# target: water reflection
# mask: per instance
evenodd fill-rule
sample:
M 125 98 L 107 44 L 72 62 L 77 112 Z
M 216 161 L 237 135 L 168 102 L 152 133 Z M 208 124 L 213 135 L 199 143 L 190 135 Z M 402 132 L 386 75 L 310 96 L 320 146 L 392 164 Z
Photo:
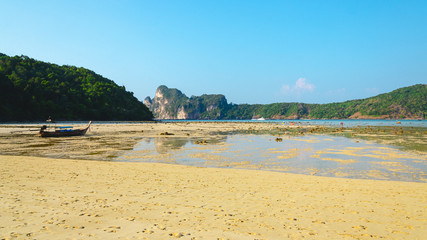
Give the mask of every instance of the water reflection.
M 378 129 L 358 129 L 350 131 L 323 133 L 332 135 L 308 134 L 302 135 L 298 132 L 280 131 L 282 142 L 274 141 L 279 136 L 270 133 L 248 134 L 240 134 L 232 133 L 221 135 L 217 134 L 199 138 L 187 136 L 167 136 L 145 137 L 139 132 L 130 132 L 119 134 L 115 132 L 103 134 L 92 133 L 86 136 L 70 138 L 42 138 L 31 135 L 0 135 L 0 153 L 6 155 L 37 156 L 59 158 L 120 161 L 153 162 L 169 163 L 205 167 L 255 169 L 296 173 L 323 176 L 410 181 L 427 182 L 427 159 L 425 129 L 406 129 L 395 133 L 395 128 L 385 129 Z M 401 151 L 402 147 L 391 146 L 391 144 L 402 146 L 412 151 Z M 358 138 L 354 138 L 352 134 L 356 134 Z M 380 144 L 377 140 L 381 140 L 384 144 Z
M 154 139 L 154 144 L 157 152 L 162 154 L 165 153 L 169 152 L 170 150 L 174 150 L 179 149 L 186 145 L 189 141 L 188 139 L 174 138 L 163 137 L 159 137 Z
M 202 139 L 200 138 L 194 138 L 172 137 L 166 137 L 144 138 L 138 143 L 134 146 L 133 151 L 144 151 L 152 148 L 154 144 L 155 151 L 159 154 L 166 154 L 170 152 L 174 152 L 189 145 L 209 145 L 216 144 L 227 141 L 227 135 L 222 136 L 208 137 Z
M 254 169 L 298 173 L 312 175 L 338 177 L 411 181 L 427 182 L 427 154 L 419 153 L 403 152 L 396 148 L 369 141 L 352 139 L 343 137 L 322 135 L 314 135 L 294 137 L 288 136 L 283 138 L 283 142 L 276 142 L 274 137 L 270 135 L 243 135 L 239 134 L 215 140 L 215 145 L 211 139 L 204 145 L 196 144 L 195 139 L 183 138 L 157 138 L 145 139 L 136 144 L 133 150 L 126 152 L 117 158 L 118 161 L 135 161 L 169 163 L 206 167 Z

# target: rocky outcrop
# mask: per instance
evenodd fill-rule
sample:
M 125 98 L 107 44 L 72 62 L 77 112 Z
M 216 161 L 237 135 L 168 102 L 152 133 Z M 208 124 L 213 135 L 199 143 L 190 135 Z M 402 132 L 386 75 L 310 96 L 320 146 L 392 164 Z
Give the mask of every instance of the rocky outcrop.
M 144 104 L 150 109 L 152 104 L 152 100 L 149 96 L 144 99 Z
M 154 98 L 147 97 L 144 102 L 147 107 L 151 110 L 157 119 L 221 119 L 223 115 L 222 112 L 227 108 L 228 104 L 224 95 L 211 95 L 193 96 L 189 98 L 179 90 L 162 85 L 157 88 Z

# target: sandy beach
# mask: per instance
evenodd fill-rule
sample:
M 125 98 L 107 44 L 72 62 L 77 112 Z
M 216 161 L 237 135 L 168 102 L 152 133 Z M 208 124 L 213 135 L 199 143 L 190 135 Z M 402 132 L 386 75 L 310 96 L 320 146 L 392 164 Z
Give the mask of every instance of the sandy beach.
M 423 239 L 427 234 L 427 187 L 425 183 L 334 178 L 265 171 L 234 169 L 206 168 L 156 163 L 96 161 L 82 159 L 52 158 L 28 156 L 0 155 L 0 239 L 295 239 Z M 135 135 L 157 136 L 167 130 L 178 136 L 203 136 L 216 130 L 226 131 L 238 128 L 245 131 L 262 130 L 273 130 L 278 126 L 253 124 L 241 125 L 223 124 L 210 125 L 181 123 L 173 125 L 167 124 L 127 125 L 120 127 L 124 144 Z M 114 135 L 118 126 L 95 126 L 90 134 L 98 136 Z M 16 128 L 9 128 L 0 132 L 4 134 Z M 89 142 L 83 141 L 80 146 L 86 146 Z

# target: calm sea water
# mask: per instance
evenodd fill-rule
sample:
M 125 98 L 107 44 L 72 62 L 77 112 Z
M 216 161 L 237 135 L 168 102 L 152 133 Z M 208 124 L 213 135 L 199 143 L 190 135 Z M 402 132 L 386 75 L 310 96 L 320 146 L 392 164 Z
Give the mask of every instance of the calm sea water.
M 427 127 L 427 120 L 346 120 L 302 120 L 270 120 L 265 120 L 158 120 L 161 122 L 250 122 L 265 123 L 290 124 L 292 123 L 296 125 L 311 125 L 332 126 L 336 127 L 343 123 L 344 127 L 371 126 L 393 126 L 416 127 Z M 148 122 L 134 121 L 93 121 L 92 124 L 124 124 L 128 123 L 135 124 L 144 124 Z M 37 126 L 46 124 L 46 122 L 9 122 L 7 123 L 0 123 L 0 125 L 37 125 Z M 89 121 L 60 121 L 50 124 L 64 125 L 68 125 L 87 124 Z
M 160 120 L 163 122 L 252 122 L 267 123 L 288 124 L 292 123 L 302 125 L 310 125 L 333 126 L 340 126 L 341 123 L 343 123 L 344 127 L 370 126 L 394 126 L 417 127 L 427 127 L 427 120 L 357 120 L 349 119 L 341 120 L 336 120 Z

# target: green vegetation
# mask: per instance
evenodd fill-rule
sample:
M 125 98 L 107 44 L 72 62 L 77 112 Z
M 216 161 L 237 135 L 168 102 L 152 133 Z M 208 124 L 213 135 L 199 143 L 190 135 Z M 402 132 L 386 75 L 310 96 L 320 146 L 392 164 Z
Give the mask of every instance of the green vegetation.
M 249 119 L 253 116 L 261 116 L 265 118 L 278 119 L 336 119 L 359 118 L 377 118 L 402 119 L 406 118 L 417 119 L 425 119 L 427 112 L 427 84 L 419 84 L 412 86 L 398 89 L 389 93 L 382 94 L 377 96 L 361 100 L 353 100 L 339 103 L 321 104 L 287 103 L 279 103 L 263 105 L 234 105 L 227 113 L 227 119 Z
M 170 113 L 162 116 L 177 116 L 178 109 L 184 109 L 188 115 L 188 119 L 248 119 L 262 117 L 270 119 L 336 119 L 359 118 L 400 119 L 425 119 L 427 112 L 427 84 L 419 84 L 412 86 L 398 89 L 394 91 L 369 98 L 360 100 L 353 100 L 339 103 L 321 104 L 289 103 L 278 103 L 262 105 L 260 104 L 229 104 L 223 95 L 203 95 L 199 97 L 193 96 L 189 99 L 177 89 L 170 89 L 165 86 L 159 87 L 167 99 L 167 104 L 163 103 L 165 112 Z M 152 109 L 156 112 L 155 108 Z
M 24 56 L 10 57 L 0 53 L 0 121 L 22 121 L 45 120 L 50 116 L 55 120 L 151 120 L 153 116 L 146 106 L 135 97 L 132 92 L 127 92 L 124 86 L 119 86 L 112 81 L 87 69 L 73 66 L 60 66 L 35 60 Z
M 335 103 L 319 105 L 314 105 L 310 106 L 309 118 L 341 118 L 343 119 L 352 117 L 355 114 L 363 118 L 379 118 L 402 119 L 406 118 L 421 119 L 425 119 L 427 112 L 427 84 L 418 84 L 413 86 L 401 88 L 388 93 L 383 94 L 373 97 L 361 100 L 354 100 L 341 103 Z

